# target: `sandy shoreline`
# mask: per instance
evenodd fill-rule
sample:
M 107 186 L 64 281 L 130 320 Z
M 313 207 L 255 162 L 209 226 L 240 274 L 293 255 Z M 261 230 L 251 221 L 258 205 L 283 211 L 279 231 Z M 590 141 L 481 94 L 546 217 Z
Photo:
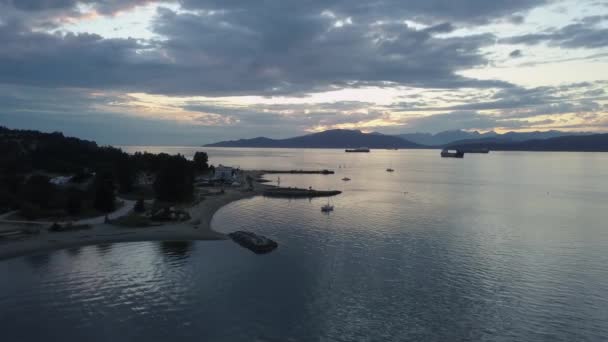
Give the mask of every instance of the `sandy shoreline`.
M 263 184 L 255 183 L 255 190 L 248 190 L 243 187 L 235 188 L 226 187 L 224 194 L 220 195 L 207 196 L 204 200 L 188 209 L 192 220 L 178 223 L 170 223 L 152 227 L 132 228 L 120 227 L 107 224 L 93 224 L 92 228 L 79 231 L 61 232 L 49 232 L 48 229 L 43 229 L 40 234 L 30 235 L 20 239 L 5 241 L 0 241 L 0 260 L 26 255 L 46 253 L 54 250 L 105 243 L 178 240 L 182 241 L 203 240 L 222 240 L 227 238 L 225 234 L 214 231 L 211 227 L 211 222 L 215 213 L 225 205 L 243 199 L 261 195 L 268 186 Z M 11 229 L 11 224 L 0 223 L 0 229 Z M 259 173 L 248 172 L 244 175 L 251 175 L 256 179 Z

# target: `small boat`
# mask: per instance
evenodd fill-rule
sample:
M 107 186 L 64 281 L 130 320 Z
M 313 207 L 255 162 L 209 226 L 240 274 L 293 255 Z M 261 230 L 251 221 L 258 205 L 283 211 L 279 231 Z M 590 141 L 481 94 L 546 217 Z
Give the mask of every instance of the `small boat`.
M 463 158 L 464 156 L 464 152 L 460 150 L 456 150 L 453 152 L 449 152 L 451 151 L 447 149 L 443 149 L 441 153 L 441 157 L 446 158 Z
M 361 152 L 365 153 L 370 152 L 370 149 L 366 147 L 358 147 L 360 148 L 349 149 L 345 149 L 345 152 Z
M 330 212 L 334 210 L 334 207 L 332 205 L 326 204 L 321 207 L 321 211 L 326 213 Z
M 387 167 L 386 172 L 394 172 L 394 169 L 390 168 L 388 168 Z
M 329 204 L 329 198 L 327 203 L 321 207 L 321 211 L 325 213 L 328 213 L 334 210 L 334 206 Z
M 343 181 L 350 181 L 351 179 L 347 177 L 342 178 Z

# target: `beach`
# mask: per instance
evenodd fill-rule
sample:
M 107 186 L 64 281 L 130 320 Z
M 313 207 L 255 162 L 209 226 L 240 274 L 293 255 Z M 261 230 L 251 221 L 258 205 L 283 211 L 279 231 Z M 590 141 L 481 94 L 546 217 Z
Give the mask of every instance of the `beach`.
M 208 196 L 198 203 L 186 209 L 191 216 L 190 220 L 182 222 L 173 222 L 155 226 L 131 228 L 118 226 L 94 221 L 88 229 L 60 232 L 50 232 L 47 225 L 37 234 L 25 235 L 24 237 L 12 240 L 0 240 L 0 260 L 26 255 L 45 253 L 53 250 L 106 243 L 175 240 L 185 241 L 202 240 L 220 240 L 227 239 L 227 235 L 214 231 L 211 227 L 211 222 L 215 213 L 224 206 L 235 201 L 260 195 L 270 186 L 262 184 L 256 182 L 253 190 L 249 190 L 243 185 L 236 187 L 226 187 L 223 194 Z M 22 228 L 26 225 L 13 223 L 0 223 L 0 231 Z M 260 172 L 243 172 L 242 177 L 249 175 L 256 179 L 260 176 Z

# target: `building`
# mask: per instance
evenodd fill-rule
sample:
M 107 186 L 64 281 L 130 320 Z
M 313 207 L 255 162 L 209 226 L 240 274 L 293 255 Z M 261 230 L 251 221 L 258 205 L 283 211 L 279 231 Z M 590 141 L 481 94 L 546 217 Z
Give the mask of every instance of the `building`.
M 216 180 L 233 181 L 237 171 L 235 168 L 226 166 L 220 164 L 215 168 L 214 175 L 214 180 Z
M 49 182 L 54 185 L 59 186 L 64 186 L 68 185 L 68 184 L 72 178 L 72 176 L 59 176 L 51 178 Z

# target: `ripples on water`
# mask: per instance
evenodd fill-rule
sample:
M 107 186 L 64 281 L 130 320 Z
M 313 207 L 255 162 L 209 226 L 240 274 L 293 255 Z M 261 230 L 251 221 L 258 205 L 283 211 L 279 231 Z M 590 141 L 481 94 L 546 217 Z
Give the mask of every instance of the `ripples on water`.
M 340 151 L 248 150 L 211 149 L 211 163 L 237 164 L 245 168 L 332 168 L 339 172 L 333 176 L 281 176 L 281 184 L 342 189 L 344 194 L 333 199 L 336 210 L 328 216 L 319 211 L 326 199 L 286 200 L 257 197 L 231 204 L 219 211 L 212 224 L 221 231 L 253 230 L 279 240 L 279 250 L 260 257 L 230 242 L 155 242 L 91 246 L 0 262 L 0 328 L 10 341 L 50 339 L 100 341 L 138 340 L 379 341 L 477 341 L 599 341 L 608 340 L 608 235 L 603 222 L 608 189 L 608 158 L 601 154 L 545 153 L 492 153 L 486 156 L 467 155 L 464 160 L 439 159 L 436 151 L 381 151 L 352 155 Z M 383 170 L 389 166 L 397 171 L 391 175 Z M 350 183 L 339 181 L 344 175 L 353 179 Z M 195 149 L 178 150 L 190 156 Z

